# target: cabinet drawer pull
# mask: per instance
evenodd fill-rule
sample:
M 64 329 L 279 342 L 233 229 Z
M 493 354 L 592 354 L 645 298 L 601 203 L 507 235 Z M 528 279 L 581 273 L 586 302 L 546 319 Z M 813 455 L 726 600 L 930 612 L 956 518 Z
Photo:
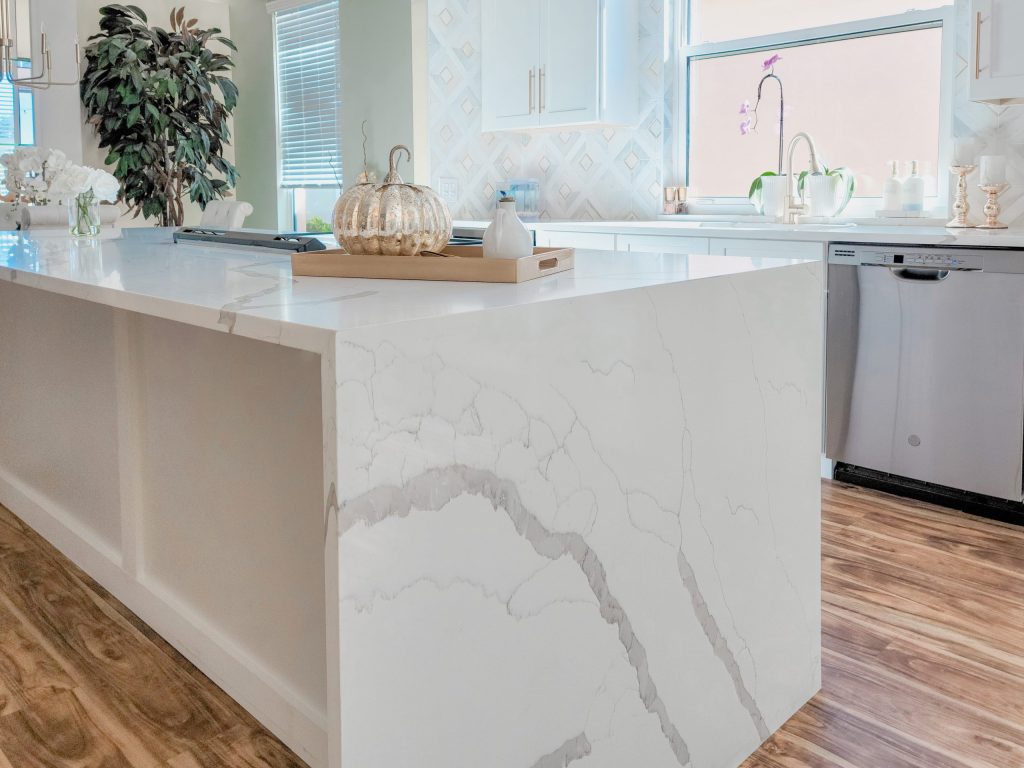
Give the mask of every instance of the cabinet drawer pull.
M 543 113 L 545 109 L 546 92 L 546 83 L 544 70 L 543 67 L 539 69 L 539 113 Z
M 529 114 L 532 114 L 534 110 L 534 87 L 535 71 L 532 67 L 529 72 Z

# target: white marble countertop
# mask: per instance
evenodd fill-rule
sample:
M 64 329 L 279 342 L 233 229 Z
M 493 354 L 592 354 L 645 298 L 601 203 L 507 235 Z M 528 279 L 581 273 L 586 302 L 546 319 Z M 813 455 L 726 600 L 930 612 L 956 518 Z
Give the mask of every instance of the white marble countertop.
M 934 245 L 957 245 L 975 247 L 993 247 L 1016 248 L 1024 247 L 1024 228 L 1001 230 L 981 230 L 976 228 L 957 230 L 934 226 L 842 224 L 832 225 L 809 224 L 791 225 L 770 223 L 717 221 L 672 219 L 673 220 L 572 222 L 562 221 L 528 222 L 528 228 L 553 231 L 644 234 L 657 235 L 820 242 L 853 242 Z M 486 227 L 489 222 L 462 220 L 454 222 L 456 226 Z
M 0 279 L 124 309 L 304 349 L 320 350 L 337 331 L 563 299 L 793 265 L 803 260 L 781 258 L 662 254 L 623 254 L 612 252 L 578 251 L 575 270 L 520 284 L 497 284 L 292 277 L 288 255 L 250 249 L 163 242 L 132 236 L 77 241 L 62 234 L 8 234 L 0 235 Z

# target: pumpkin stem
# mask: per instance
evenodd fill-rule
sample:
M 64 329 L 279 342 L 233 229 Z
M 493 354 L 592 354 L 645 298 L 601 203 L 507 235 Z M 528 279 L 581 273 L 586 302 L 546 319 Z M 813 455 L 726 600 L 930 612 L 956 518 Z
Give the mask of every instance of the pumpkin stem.
M 399 184 L 404 183 L 397 171 L 398 159 L 397 155 L 404 151 L 408 161 L 411 161 L 411 152 L 405 145 L 397 145 L 390 150 L 389 157 L 389 171 L 384 181 L 385 184 Z

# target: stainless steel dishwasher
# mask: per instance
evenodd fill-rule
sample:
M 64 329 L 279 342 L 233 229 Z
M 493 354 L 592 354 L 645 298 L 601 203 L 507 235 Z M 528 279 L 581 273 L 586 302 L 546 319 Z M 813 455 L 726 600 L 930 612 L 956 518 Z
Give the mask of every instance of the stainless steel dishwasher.
M 838 462 L 923 483 L 1015 502 L 1024 501 L 1024 250 L 853 244 L 832 243 L 829 248 L 826 365 L 826 455 Z

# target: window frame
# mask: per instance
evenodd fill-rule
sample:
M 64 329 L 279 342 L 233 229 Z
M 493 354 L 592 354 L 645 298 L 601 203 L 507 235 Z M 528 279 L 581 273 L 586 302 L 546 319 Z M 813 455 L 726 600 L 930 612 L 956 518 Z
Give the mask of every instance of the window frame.
M 673 67 L 677 80 L 672 111 L 675 124 L 681 127 L 671 151 L 674 177 L 690 186 L 690 105 L 691 62 L 740 54 L 766 52 L 823 43 L 933 28 L 942 29 L 939 119 L 939 154 L 936 172 L 936 196 L 926 198 L 925 207 L 941 215 L 948 207 L 951 187 L 950 174 L 946 172 L 952 156 L 953 132 L 953 114 L 956 47 L 955 8 L 952 2 L 934 9 L 914 10 L 896 14 L 750 37 L 706 43 L 690 43 L 689 30 L 693 4 L 702 0 L 678 0 L 678 16 L 674 24 L 677 44 L 668 55 L 678 57 Z M 690 199 L 689 210 L 694 213 L 755 214 L 754 209 L 745 195 L 730 196 L 704 196 Z M 854 196 L 847 211 L 847 216 L 873 216 L 879 198 Z
M 15 143 L 0 142 L 0 152 L 9 152 L 21 147 L 36 147 L 37 129 L 36 111 L 37 107 L 34 90 L 26 87 L 19 87 L 16 83 L 12 83 L 12 116 L 13 130 L 18 139 Z M 27 77 L 31 75 L 31 60 L 20 58 L 15 60 L 19 77 Z M 31 140 L 26 142 L 23 127 L 26 122 L 22 119 L 26 110 L 30 117 L 28 129 L 31 134 Z M 23 102 L 26 98 L 28 102 L 27 111 Z
M 276 170 L 278 225 L 279 231 L 292 231 L 296 229 L 296 191 L 310 189 L 333 189 L 329 186 L 315 187 L 305 187 L 283 186 L 281 175 L 283 159 L 280 88 L 279 53 L 278 29 L 276 13 L 319 4 L 326 0 L 270 0 L 267 4 L 267 12 L 271 15 L 272 49 L 274 69 L 274 94 Z M 338 106 L 337 124 L 339 133 L 338 140 L 340 154 L 341 142 L 340 130 L 342 117 L 341 80 L 341 45 L 339 41 L 336 63 L 337 70 Z M 342 187 L 337 187 L 340 196 Z

